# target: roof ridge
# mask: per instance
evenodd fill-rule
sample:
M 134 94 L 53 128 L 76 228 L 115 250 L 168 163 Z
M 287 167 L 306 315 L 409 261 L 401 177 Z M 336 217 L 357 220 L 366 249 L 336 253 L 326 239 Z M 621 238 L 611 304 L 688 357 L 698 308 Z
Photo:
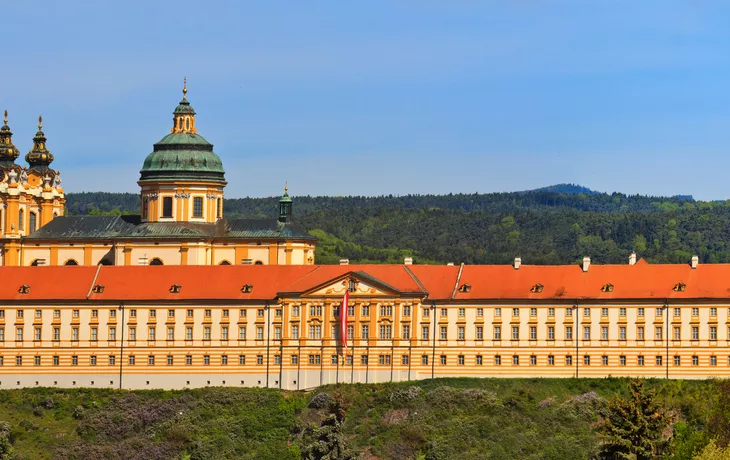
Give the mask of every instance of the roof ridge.
M 323 266 L 321 265 L 316 265 L 313 270 L 308 271 L 293 281 L 289 283 L 288 283 L 286 287 L 288 287 L 296 283 L 315 272 L 320 268 Z M 287 292 L 286 290 L 280 289 L 279 292 Z
M 421 289 L 425 292 L 427 297 L 430 294 L 426 287 L 424 286 L 418 278 L 407 265 L 402 266 L 404 267 L 406 271 Z
M 463 270 L 464 266 L 464 265 L 463 261 L 460 265 L 460 266 L 454 288 L 451 295 L 450 299 L 452 300 L 454 299 L 458 289 L 459 284 Z
M 97 280 L 100 272 L 103 265 L 102 264 L 98 264 L 97 269 L 86 296 L 87 301 L 89 299 Z

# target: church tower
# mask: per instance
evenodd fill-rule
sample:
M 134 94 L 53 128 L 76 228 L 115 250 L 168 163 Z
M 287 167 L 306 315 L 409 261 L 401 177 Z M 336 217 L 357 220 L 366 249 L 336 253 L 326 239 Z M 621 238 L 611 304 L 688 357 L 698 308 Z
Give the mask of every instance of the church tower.
M 19 151 L 12 141 L 12 133 L 8 125 L 7 111 L 4 112 L 4 125 L 0 129 L 0 265 L 19 265 L 22 261 L 20 239 L 28 236 L 64 212 L 65 196 L 61 184 L 60 173 L 49 167 L 54 158 L 46 146 L 47 139 L 42 129 L 42 118 L 39 117 L 38 131 L 33 139 L 33 146 L 25 158 L 29 165 L 25 168 L 14 162 L 19 156 Z
M 226 184 L 222 161 L 213 151 L 213 145 L 196 132 L 196 113 L 187 98 L 186 80 L 183 89 L 183 98 L 173 112 L 173 126 L 170 133 L 155 144 L 152 153 L 147 156 L 141 169 L 138 183 L 141 188 L 141 222 L 184 222 L 213 223 L 223 217 L 223 190 Z

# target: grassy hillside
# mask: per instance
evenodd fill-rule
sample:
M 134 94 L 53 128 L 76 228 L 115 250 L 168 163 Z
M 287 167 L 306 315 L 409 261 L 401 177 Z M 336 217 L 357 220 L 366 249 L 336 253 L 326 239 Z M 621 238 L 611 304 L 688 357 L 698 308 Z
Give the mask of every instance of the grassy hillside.
M 406 459 L 509 459 L 587 459 L 596 454 L 599 442 L 594 428 L 605 410 L 606 398 L 626 392 L 625 380 L 477 379 L 441 379 L 393 384 L 329 386 L 312 393 L 282 392 L 272 389 L 211 388 L 182 391 L 57 390 L 44 388 L 0 391 L 0 420 L 8 422 L 13 449 L 19 458 L 98 459 L 225 459 L 229 458 L 274 459 L 323 458 L 321 452 L 336 450 L 331 458 Z M 658 390 L 659 400 L 672 417 L 677 438 L 674 458 L 692 458 L 692 453 L 708 442 L 707 424 L 720 390 L 714 381 L 655 381 L 649 383 Z

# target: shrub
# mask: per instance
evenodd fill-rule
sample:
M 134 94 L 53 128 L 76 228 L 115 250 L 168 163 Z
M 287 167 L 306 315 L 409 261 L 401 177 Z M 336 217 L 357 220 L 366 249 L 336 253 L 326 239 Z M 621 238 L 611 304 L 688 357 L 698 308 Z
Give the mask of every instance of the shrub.
M 389 398 L 390 402 L 398 405 L 413 401 L 419 398 L 423 394 L 423 390 L 419 387 L 412 386 L 407 388 L 397 390 L 389 394 Z
M 85 410 L 81 405 L 77 405 L 74 409 L 72 414 L 73 418 L 79 420 L 83 418 L 85 413 Z
M 323 392 L 319 393 L 313 397 L 309 404 L 309 408 L 320 409 L 324 409 L 329 408 L 332 403 L 332 397 L 327 393 Z

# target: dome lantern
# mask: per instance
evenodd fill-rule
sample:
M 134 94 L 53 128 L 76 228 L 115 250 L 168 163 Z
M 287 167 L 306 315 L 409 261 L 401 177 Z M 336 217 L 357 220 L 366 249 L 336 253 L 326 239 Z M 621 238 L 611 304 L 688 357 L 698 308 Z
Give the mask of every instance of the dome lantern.
M 186 94 L 187 96 L 186 78 L 184 78 L 183 93 L 183 98 L 173 112 L 173 126 L 170 133 L 188 133 L 195 134 L 197 131 L 195 125 L 195 118 L 196 112 L 187 99 Z
M 144 161 L 140 174 L 140 182 L 155 181 L 183 181 L 212 182 L 225 185 L 224 171 L 221 159 L 213 151 L 213 145 L 197 133 L 195 125 L 195 111 L 186 98 L 187 90 L 185 79 L 183 90 L 183 98 L 173 112 L 175 123 L 170 133 L 154 144 L 153 152 L 148 155 Z
M 14 160 L 17 159 L 20 153 L 19 151 L 12 142 L 12 134 L 13 134 L 8 125 L 8 111 L 4 110 L 4 123 L 2 127 L 0 127 L 0 168 L 10 168 L 15 166 Z
M 31 170 L 41 171 L 45 172 L 49 169 L 49 165 L 53 162 L 54 157 L 47 148 L 46 145 L 47 138 L 42 130 L 42 116 L 39 116 L 38 121 L 38 130 L 33 139 L 33 147 L 25 157 L 26 160 L 29 164 Z

